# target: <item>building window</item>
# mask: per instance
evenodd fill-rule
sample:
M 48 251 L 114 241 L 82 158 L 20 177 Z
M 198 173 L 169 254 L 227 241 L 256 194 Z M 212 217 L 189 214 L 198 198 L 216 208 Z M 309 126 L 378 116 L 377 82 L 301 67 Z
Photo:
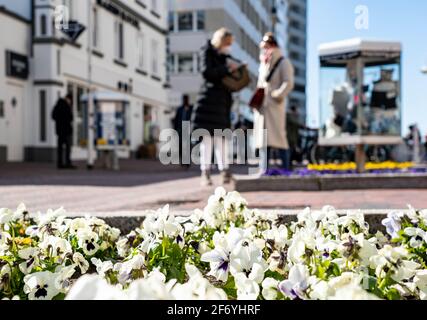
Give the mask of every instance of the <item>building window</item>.
M 292 51 L 290 54 L 291 59 L 298 60 L 300 59 L 300 55 L 296 52 Z
M 42 14 L 40 17 L 40 34 L 43 36 L 47 35 L 47 19 L 45 14 Z
M 295 20 L 291 20 L 290 25 L 291 27 L 299 30 L 301 29 L 301 24 L 297 21 Z
M 144 70 L 145 66 L 145 57 L 144 48 L 145 50 L 144 41 L 145 38 L 144 35 L 145 34 L 139 33 L 137 37 L 137 47 L 138 45 L 137 54 L 138 52 L 137 57 L 138 68 L 142 70 Z
M 178 72 L 181 73 L 192 73 L 194 72 L 193 55 L 192 53 L 181 53 L 183 54 L 178 54 Z
M 191 12 L 181 12 L 179 13 L 178 14 L 178 31 L 192 31 L 193 29 L 193 13 Z
M 57 74 L 60 75 L 61 75 L 61 52 L 58 48 L 57 53 Z
M 4 101 L 0 100 L 0 118 L 4 118 L 5 116 L 4 105 Z
M 116 21 L 115 26 L 115 33 L 116 53 L 116 58 L 120 60 L 124 60 L 124 26 L 122 22 Z
M 151 66 L 152 64 L 151 70 L 153 75 L 158 75 L 159 73 L 159 58 L 158 41 L 157 41 L 153 39 L 151 43 L 152 55 L 152 61 Z
M 295 36 L 291 36 L 290 38 L 290 42 L 296 45 L 299 45 L 300 43 L 300 38 Z
M 168 69 L 168 73 L 175 73 L 176 71 L 175 56 L 174 54 L 170 54 L 168 57 L 167 67 Z
M 205 11 L 200 11 L 202 10 L 198 11 L 197 10 L 196 18 L 197 16 L 196 26 L 197 24 L 197 29 L 198 31 L 202 31 L 205 30 Z
M 169 12 L 168 21 L 169 26 L 169 30 L 170 32 L 174 32 L 175 30 L 175 16 L 174 12 Z
M 47 133 L 46 122 L 46 111 L 47 113 L 46 106 L 46 91 L 42 89 L 39 93 L 39 114 L 40 118 L 39 127 L 40 131 L 39 132 L 39 138 L 41 142 L 46 142 Z
M 93 47 L 98 48 L 99 48 L 99 20 L 98 11 L 95 7 L 93 10 L 92 25 L 93 34 L 92 35 L 92 43 Z

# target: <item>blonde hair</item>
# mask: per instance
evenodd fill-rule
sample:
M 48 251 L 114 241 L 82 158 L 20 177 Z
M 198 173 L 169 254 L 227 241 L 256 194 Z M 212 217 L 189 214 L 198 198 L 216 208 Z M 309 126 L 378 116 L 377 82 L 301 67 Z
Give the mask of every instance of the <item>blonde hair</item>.
M 232 32 L 228 30 L 229 29 L 223 27 L 223 28 L 218 29 L 213 35 L 213 36 L 211 40 L 211 44 L 217 49 L 221 47 L 225 39 L 226 39 L 229 37 L 233 37 L 233 36 Z

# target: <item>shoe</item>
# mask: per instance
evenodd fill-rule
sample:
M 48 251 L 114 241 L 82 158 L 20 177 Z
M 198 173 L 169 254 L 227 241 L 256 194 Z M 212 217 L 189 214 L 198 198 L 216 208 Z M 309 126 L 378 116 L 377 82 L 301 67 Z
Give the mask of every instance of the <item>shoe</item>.
M 201 186 L 204 187 L 211 186 L 213 185 L 211 177 L 209 171 L 202 171 L 201 180 Z
M 72 165 L 68 165 L 63 168 L 71 170 L 75 170 L 78 168 L 76 166 Z
M 231 182 L 232 178 L 232 176 L 229 170 L 225 170 L 221 172 L 222 185 L 229 184 Z

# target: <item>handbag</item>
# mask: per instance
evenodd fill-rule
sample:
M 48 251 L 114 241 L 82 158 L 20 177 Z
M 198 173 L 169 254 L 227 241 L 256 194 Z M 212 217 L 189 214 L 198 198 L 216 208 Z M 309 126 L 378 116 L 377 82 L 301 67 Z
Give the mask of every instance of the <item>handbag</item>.
M 257 110 L 261 109 L 262 106 L 264 101 L 265 95 L 265 89 L 263 88 L 257 88 L 250 101 L 249 104 L 250 107 Z
M 249 103 L 250 107 L 256 110 L 260 110 L 262 108 L 265 97 L 265 88 L 257 88 L 254 93 Z M 281 57 L 276 63 L 271 70 L 269 74 L 266 79 L 266 82 L 269 83 L 280 64 L 284 59 L 284 57 Z
M 225 87 L 230 91 L 232 92 L 236 92 L 241 91 L 241 90 L 249 85 L 251 81 L 248 69 L 246 65 L 242 65 L 230 74 L 223 78 L 222 82 Z

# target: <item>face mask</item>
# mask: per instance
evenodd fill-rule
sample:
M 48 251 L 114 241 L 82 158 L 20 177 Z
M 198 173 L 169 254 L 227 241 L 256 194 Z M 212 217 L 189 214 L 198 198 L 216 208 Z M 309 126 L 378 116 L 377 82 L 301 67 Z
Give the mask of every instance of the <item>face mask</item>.
M 231 51 L 232 47 L 230 46 L 226 46 L 228 47 L 224 47 L 221 51 L 221 53 L 225 54 L 227 55 L 231 53 Z

